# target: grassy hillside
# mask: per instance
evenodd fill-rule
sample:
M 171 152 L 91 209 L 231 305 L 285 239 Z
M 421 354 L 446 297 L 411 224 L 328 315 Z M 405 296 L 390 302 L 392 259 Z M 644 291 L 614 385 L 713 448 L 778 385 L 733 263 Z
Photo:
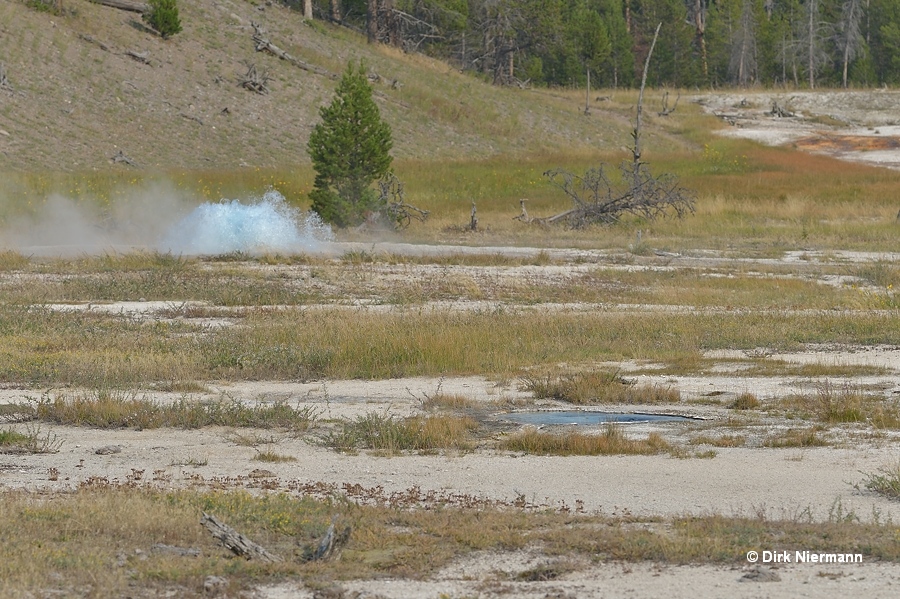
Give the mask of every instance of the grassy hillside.
M 75 171 L 109 167 L 111 157 L 121 150 L 143 170 L 214 169 L 244 166 L 280 167 L 309 162 L 304 147 L 321 105 L 331 100 L 334 79 L 305 71 L 266 53 L 255 52 L 251 20 L 262 26 L 273 43 L 298 58 L 336 75 L 344 70 L 348 60 L 364 59 L 373 72 L 400 83 L 398 90 L 385 83 L 374 84 L 383 113 L 395 132 L 395 157 L 420 159 L 477 158 L 501 154 L 580 153 L 627 146 L 634 94 L 624 92 L 610 101 L 597 102 L 590 118 L 584 115 L 581 94 L 497 88 L 438 61 L 368 44 L 359 34 L 318 21 L 307 22 L 297 13 L 277 4 L 234 0 L 180 0 L 183 32 L 165 41 L 145 29 L 138 15 L 79 0 L 67 0 L 62 16 L 36 10 L 25 0 L 0 2 L 0 57 L 14 91 L 0 91 L 0 144 L 0 170 Z M 269 95 L 260 95 L 241 88 L 238 82 L 250 63 L 270 74 Z M 650 126 L 648 134 L 658 147 L 673 148 L 680 143 Z M 150 56 L 146 65 L 125 54 L 130 51 Z

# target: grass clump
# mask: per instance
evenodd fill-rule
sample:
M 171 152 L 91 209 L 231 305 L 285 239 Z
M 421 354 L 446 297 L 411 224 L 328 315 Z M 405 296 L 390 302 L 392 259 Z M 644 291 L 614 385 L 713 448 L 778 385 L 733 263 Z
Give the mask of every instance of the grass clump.
M 13 454 L 32 454 L 57 453 L 63 442 L 56 435 L 49 432 L 43 433 L 39 426 L 27 425 L 24 432 L 11 428 L 0 430 L 0 453 Z
M 612 403 L 645 404 L 678 403 L 681 399 L 680 392 L 676 389 L 655 385 L 638 385 L 620 376 L 617 372 L 599 371 L 590 371 L 556 377 L 549 375 L 542 377 L 525 377 L 522 382 L 523 389 L 533 393 L 536 399 L 553 399 L 579 405 Z
M 402 419 L 389 415 L 372 412 L 354 420 L 343 423 L 340 430 L 329 435 L 326 440 L 327 444 L 336 450 L 353 452 L 359 449 L 370 449 L 389 454 L 397 453 L 403 451 L 468 450 L 473 448 L 471 433 L 479 426 L 473 418 L 447 415 L 417 416 Z
M 813 419 L 830 424 L 855 423 L 868 423 L 877 428 L 884 429 L 900 428 L 900 408 L 896 401 L 872 394 L 850 385 L 836 386 L 830 383 L 825 383 L 818 386 L 815 394 L 797 394 L 786 397 L 780 403 L 787 410 L 797 412 L 800 416 Z
M 746 442 L 746 437 L 742 435 L 722 435 L 715 437 L 707 435 L 701 435 L 690 440 L 691 445 L 710 445 L 723 448 L 740 447 L 744 446 Z
M 258 452 L 252 459 L 257 461 L 272 463 L 294 462 L 298 460 L 295 457 L 281 454 L 270 450 Z
M 867 490 L 892 499 L 900 500 L 900 461 L 893 465 L 894 466 L 881 468 L 877 473 L 869 473 L 865 474 L 866 478 L 860 485 Z M 854 486 L 859 490 L 860 484 Z
M 605 426 L 602 432 L 596 435 L 573 432 L 562 434 L 543 433 L 533 428 L 527 428 L 523 431 L 504 440 L 499 445 L 500 450 L 519 451 L 530 454 L 548 455 L 650 455 L 665 452 L 671 452 L 675 449 L 658 433 L 650 433 L 647 438 L 642 440 L 632 439 L 627 436 L 621 426 L 612 423 Z
M 731 409 L 740 410 L 747 410 L 759 408 L 760 403 L 757 397 L 753 393 L 745 392 L 738 395 L 735 399 L 729 406 Z
M 791 428 L 786 431 L 774 434 L 765 439 L 763 445 L 767 447 L 778 448 L 817 447 L 824 446 L 828 444 L 826 440 L 819 436 L 820 427 L 809 427 L 811 428 L 799 429 Z
M 294 431 L 304 431 L 313 426 L 319 414 L 313 407 L 292 407 L 285 401 L 249 405 L 239 400 L 224 395 L 212 400 L 193 400 L 183 397 L 171 404 L 164 404 L 130 393 L 102 389 L 89 392 L 58 395 L 54 398 L 44 397 L 37 403 L 36 414 L 39 419 L 60 424 L 104 428 L 116 428 L 131 427 L 139 429 L 150 429 L 164 427 L 191 429 L 214 425 L 253 428 L 279 428 Z

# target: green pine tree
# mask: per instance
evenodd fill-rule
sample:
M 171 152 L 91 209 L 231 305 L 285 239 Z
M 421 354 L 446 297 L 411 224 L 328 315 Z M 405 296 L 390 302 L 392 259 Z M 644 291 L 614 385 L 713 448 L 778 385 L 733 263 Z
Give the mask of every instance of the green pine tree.
M 142 15 L 142 19 L 157 31 L 163 38 L 167 38 L 182 31 L 176 0 L 149 0 L 148 3 L 150 10 Z
M 314 187 L 311 193 L 312 208 L 325 221 L 340 227 L 352 226 L 362 223 L 373 213 L 382 213 L 385 200 L 370 186 L 389 172 L 391 164 L 392 133 L 389 125 L 382 120 L 379 110 L 373 99 L 363 62 L 356 69 L 351 61 L 338 86 L 332 103 L 319 109 L 322 121 L 314 128 L 307 147 L 316 173 Z

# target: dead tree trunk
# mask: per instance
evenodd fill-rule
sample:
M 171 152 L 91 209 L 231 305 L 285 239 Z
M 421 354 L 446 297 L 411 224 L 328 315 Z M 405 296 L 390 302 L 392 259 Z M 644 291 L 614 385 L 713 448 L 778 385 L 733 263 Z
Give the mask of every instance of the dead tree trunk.
M 142 13 L 147 13 L 150 9 L 148 5 L 144 3 L 127 0 L 89 0 L 92 2 L 106 6 L 122 10 L 133 12 Z
M 340 7 L 340 0 L 331 0 L 330 4 L 331 6 L 331 20 L 336 23 L 340 23 L 342 21 Z
M 367 36 L 367 43 L 372 44 L 377 43 L 378 25 L 378 0 L 367 0 L 366 26 Z
M 642 110 L 643 96 L 646 83 L 647 73 L 649 69 L 650 60 L 655 46 L 662 23 L 658 23 L 644 66 L 636 113 L 636 121 L 633 133 L 634 144 L 633 153 L 633 162 L 636 167 L 641 161 L 640 135 L 642 116 Z M 635 167 L 635 175 L 638 169 Z M 635 183 L 637 186 L 637 179 Z
M 265 51 L 302 69 L 311 72 L 331 78 L 336 79 L 336 75 L 326 70 L 295 58 L 271 42 L 265 35 L 265 32 L 258 23 L 250 22 L 254 30 L 253 40 L 256 45 L 256 51 Z
M 214 517 L 204 512 L 200 523 L 228 549 L 237 555 L 249 559 L 259 559 L 263 561 L 274 563 L 284 561 L 281 557 L 270 553 L 262 547 Z
M 303 14 L 305 19 L 313 19 L 313 7 L 312 0 L 303 0 Z

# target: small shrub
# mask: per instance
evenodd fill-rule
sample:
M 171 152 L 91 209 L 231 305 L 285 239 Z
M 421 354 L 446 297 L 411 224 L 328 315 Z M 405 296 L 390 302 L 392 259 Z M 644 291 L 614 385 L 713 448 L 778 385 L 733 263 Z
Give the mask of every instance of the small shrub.
M 761 405 L 758 399 L 754 394 L 747 392 L 739 394 L 729 407 L 736 410 L 746 410 L 758 408 Z
M 878 473 L 865 474 L 866 478 L 861 485 L 868 490 L 892 499 L 900 499 L 900 462 L 891 467 L 879 469 Z M 855 488 L 859 489 L 858 483 Z
M 177 4 L 177 0 L 147 0 L 150 10 L 142 15 L 143 20 L 154 29 L 165 39 L 182 31 L 180 19 Z

